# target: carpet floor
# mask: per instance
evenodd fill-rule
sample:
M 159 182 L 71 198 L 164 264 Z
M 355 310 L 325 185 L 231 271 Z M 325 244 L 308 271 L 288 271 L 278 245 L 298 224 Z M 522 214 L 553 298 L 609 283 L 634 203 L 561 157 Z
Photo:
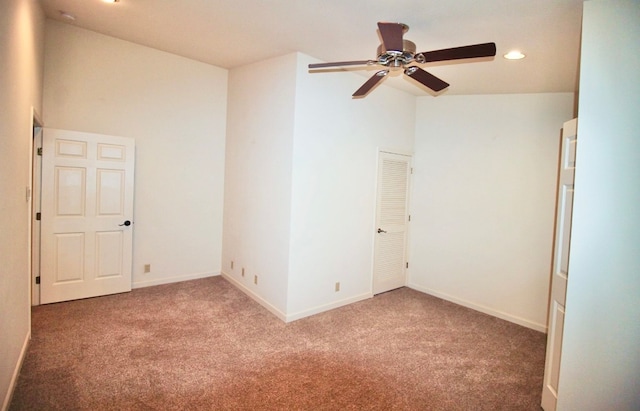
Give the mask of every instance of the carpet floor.
M 416 410 L 540 410 L 546 335 L 404 287 L 370 299 L 289 323 L 283 323 L 220 276 L 134 290 L 129 293 L 34 307 L 32 318 L 32 338 L 9 410 Z

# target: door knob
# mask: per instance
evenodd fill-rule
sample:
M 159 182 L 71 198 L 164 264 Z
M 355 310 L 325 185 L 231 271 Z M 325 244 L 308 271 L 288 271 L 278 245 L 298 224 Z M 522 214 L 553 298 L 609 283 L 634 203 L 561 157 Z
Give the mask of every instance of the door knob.
M 387 231 L 383 230 L 380 228 L 378 228 L 377 233 L 387 233 Z
M 127 227 L 131 225 L 132 224 L 130 220 L 126 220 L 121 224 L 118 225 L 121 226 L 127 226 Z

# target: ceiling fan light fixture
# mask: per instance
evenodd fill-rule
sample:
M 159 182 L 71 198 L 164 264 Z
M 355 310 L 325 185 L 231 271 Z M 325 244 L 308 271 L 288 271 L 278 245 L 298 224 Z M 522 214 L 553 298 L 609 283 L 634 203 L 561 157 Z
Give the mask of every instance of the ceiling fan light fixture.
M 503 56 L 505 59 L 512 60 L 519 60 L 525 58 L 525 55 L 521 52 L 518 50 L 514 50 L 510 51 Z

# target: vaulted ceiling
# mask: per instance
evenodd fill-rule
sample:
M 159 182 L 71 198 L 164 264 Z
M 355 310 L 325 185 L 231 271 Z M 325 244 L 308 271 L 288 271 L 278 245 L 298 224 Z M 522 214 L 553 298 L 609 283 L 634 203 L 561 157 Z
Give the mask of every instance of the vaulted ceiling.
M 440 63 L 429 63 L 421 66 L 452 85 L 444 93 L 451 94 L 528 93 L 543 92 L 576 92 L 578 79 L 582 0 L 263 0 L 120 0 L 112 5 L 100 0 L 40 0 L 48 18 L 228 69 L 297 51 L 324 61 L 362 60 L 375 59 L 380 39 L 376 23 L 381 21 L 406 23 L 410 28 L 404 37 L 416 43 L 418 52 L 494 41 L 497 46 L 496 58 Z M 409 85 L 405 76 L 396 75 L 384 82 L 417 95 L 428 95 L 424 89 Z M 501 56 L 513 49 L 520 49 L 527 57 L 521 60 L 509 61 Z M 371 76 L 373 68 L 362 71 L 365 76 Z M 75 20 L 63 17 L 63 12 L 74 16 Z

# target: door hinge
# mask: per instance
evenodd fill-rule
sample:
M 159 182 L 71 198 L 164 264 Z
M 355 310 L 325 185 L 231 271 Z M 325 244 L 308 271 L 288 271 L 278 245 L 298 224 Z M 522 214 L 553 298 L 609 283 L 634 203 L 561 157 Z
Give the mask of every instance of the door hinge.
M 410 223 L 411 219 L 411 215 L 408 215 L 408 220 Z
M 38 221 L 42 220 L 41 219 L 41 212 L 36 212 L 35 220 Z
M 39 276 L 38 275 L 35 279 L 35 284 L 39 285 L 41 282 L 41 277 Z
M 406 264 L 406 268 L 409 268 L 409 265 L 407 261 Z
M 43 154 L 43 149 L 44 148 L 40 147 L 38 148 L 37 149 L 37 155 L 42 156 Z

